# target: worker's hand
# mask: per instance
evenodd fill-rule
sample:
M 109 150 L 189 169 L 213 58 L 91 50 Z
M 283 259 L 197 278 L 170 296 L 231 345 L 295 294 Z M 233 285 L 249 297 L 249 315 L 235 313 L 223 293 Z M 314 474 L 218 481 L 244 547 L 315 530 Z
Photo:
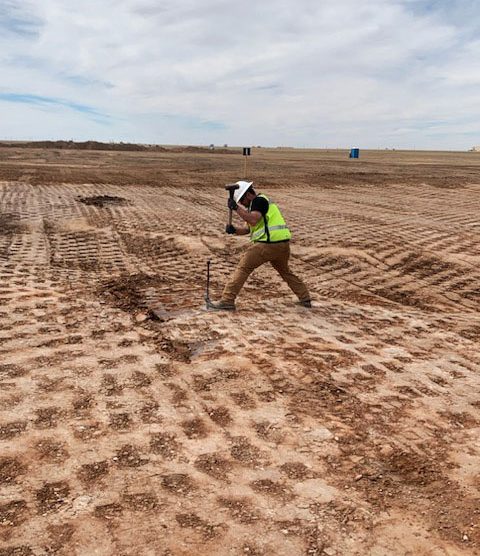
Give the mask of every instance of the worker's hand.
M 226 233 L 229 234 L 236 234 L 236 230 L 235 226 L 227 224 L 226 227 Z
M 232 210 L 237 210 L 238 206 L 234 199 L 230 199 L 229 197 L 228 202 L 228 208 Z

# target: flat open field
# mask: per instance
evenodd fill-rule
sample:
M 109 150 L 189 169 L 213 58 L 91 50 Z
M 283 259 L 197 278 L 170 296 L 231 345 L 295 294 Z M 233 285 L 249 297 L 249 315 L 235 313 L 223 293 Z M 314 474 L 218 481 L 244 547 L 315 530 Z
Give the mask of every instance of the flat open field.
M 243 176 L 243 158 L 237 154 L 186 152 L 134 153 L 0 148 L 0 556 L 59 555 L 247 555 L 284 556 L 307 555 L 471 555 L 480 553 L 480 153 L 362 152 L 360 160 L 349 160 L 345 151 L 254 150 L 247 174 L 280 205 L 293 232 L 291 266 L 312 289 L 313 310 L 297 307 L 293 295 L 271 268 L 263 267 L 249 280 L 232 314 L 204 310 L 206 260 L 212 262 L 212 297 L 216 299 L 248 240 L 223 234 L 227 215 L 224 185 Z

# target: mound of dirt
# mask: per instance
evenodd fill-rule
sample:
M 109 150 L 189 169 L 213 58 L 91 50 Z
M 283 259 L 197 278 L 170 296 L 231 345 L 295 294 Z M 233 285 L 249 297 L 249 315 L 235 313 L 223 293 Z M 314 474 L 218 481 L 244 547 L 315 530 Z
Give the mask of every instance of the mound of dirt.
M 0 214 L 0 234 L 11 234 L 15 232 L 19 227 L 19 220 L 17 216 L 7 213 L 3 213 L 5 214 Z
M 134 274 L 120 277 L 107 282 L 100 288 L 99 292 L 101 296 L 105 296 L 110 303 L 115 306 L 126 311 L 134 312 L 146 309 L 146 291 L 154 289 L 163 282 L 162 278 L 155 276 L 150 276 L 143 274 Z
M 181 147 L 177 149 L 172 149 L 172 151 L 182 152 L 189 153 L 198 153 L 219 154 L 238 154 L 239 151 L 234 150 L 225 148 L 213 148 L 194 146 L 184 146 L 186 147 Z
M 197 153 L 220 154 L 238 154 L 239 150 L 224 148 L 211 148 L 204 146 L 180 146 L 167 148 L 159 145 L 149 144 L 123 143 L 105 143 L 93 140 L 81 142 L 60 140 L 54 141 L 9 142 L 1 142 L 1 147 L 14 148 L 35 148 L 39 149 L 76 150 L 113 151 L 148 152 L 176 152 Z
M 100 196 L 95 196 L 79 198 L 77 200 L 87 205 L 92 205 L 100 207 L 111 206 L 121 206 L 128 205 L 129 201 L 124 198 L 116 196 L 104 195 L 98 195 Z
M 147 145 L 127 143 L 106 143 L 95 141 L 74 142 L 74 141 L 61 141 L 40 141 L 26 142 L 2 143 L 2 147 L 29 148 L 65 149 L 84 150 L 124 151 L 166 151 L 166 148 L 156 145 Z

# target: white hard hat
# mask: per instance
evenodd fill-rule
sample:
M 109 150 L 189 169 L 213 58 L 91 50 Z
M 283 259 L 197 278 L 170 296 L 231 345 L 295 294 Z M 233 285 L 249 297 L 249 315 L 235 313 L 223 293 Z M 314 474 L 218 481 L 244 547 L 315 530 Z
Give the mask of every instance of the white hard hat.
M 240 202 L 240 201 L 247 191 L 253 184 L 253 182 L 241 181 L 237 181 L 236 184 L 240 187 L 234 191 L 234 199 L 236 203 Z

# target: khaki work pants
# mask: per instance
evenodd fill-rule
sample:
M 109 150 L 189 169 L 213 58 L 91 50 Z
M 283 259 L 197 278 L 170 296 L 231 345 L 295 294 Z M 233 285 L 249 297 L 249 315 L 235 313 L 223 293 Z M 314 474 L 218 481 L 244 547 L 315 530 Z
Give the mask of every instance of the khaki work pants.
M 263 264 L 269 262 L 296 295 L 300 301 L 305 301 L 310 299 L 310 295 L 305 283 L 290 270 L 288 263 L 290 255 L 290 244 L 288 242 L 268 243 L 257 242 L 249 246 L 242 256 L 233 275 L 226 284 L 223 291 L 221 301 L 229 303 L 234 303 L 235 299 L 239 293 L 250 274 L 257 268 Z

